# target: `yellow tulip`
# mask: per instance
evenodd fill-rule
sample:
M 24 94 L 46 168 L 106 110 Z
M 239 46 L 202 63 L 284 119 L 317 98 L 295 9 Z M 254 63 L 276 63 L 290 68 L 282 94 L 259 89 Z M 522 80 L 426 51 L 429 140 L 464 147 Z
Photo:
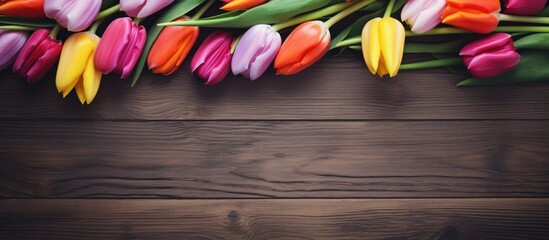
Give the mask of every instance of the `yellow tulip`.
M 72 35 L 66 40 L 62 50 L 56 77 L 56 85 L 58 92 L 62 93 L 64 98 L 66 96 L 75 88 L 79 99 L 82 104 L 86 103 L 90 104 L 93 100 L 99 88 L 102 74 L 94 67 L 94 54 L 100 39 L 98 36 L 93 33 L 87 32 L 80 32 Z
M 369 70 L 373 74 L 378 74 L 382 77 L 387 74 L 388 74 L 392 77 L 396 76 L 400 67 L 402 61 L 405 39 L 405 30 L 401 22 L 391 17 L 378 18 L 371 19 L 364 27 L 362 33 L 362 48 L 364 59 Z

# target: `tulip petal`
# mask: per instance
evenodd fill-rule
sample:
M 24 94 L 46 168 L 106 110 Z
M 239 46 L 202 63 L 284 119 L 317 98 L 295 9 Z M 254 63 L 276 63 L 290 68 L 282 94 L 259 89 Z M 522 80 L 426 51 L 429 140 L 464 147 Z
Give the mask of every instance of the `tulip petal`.
M 393 18 L 387 17 L 382 19 L 379 23 L 379 27 L 381 47 L 381 54 L 383 58 L 387 72 L 392 77 L 396 76 L 400 67 L 402 60 L 404 48 L 405 36 L 405 30 L 401 23 L 397 20 Z
M 267 0 L 233 0 L 231 1 L 223 1 L 225 2 L 229 2 L 220 8 L 221 9 L 227 11 L 246 10 L 262 4 L 267 2 Z
M 27 39 L 27 33 L 23 31 L 15 31 L 1 30 L 0 28 L 0 70 L 4 69 L 14 62 L 17 56 L 17 55 L 24 45 Z
M 264 73 L 264 72 L 272 62 L 280 48 L 281 42 L 281 38 L 279 33 L 274 31 L 270 25 L 258 24 L 249 29 L 241 38 L 234 52 L 231 63 L 232 72 L 235 75 L 241 74 L 245 77 L 254 80 Z M 251 73 L 253 70 L 253 77 Z
M 77 96 L 81 104 L 84 104 L 85 102 L 85 95 L 83 82 L 82 78 L 79 78 L 75 87 L 75 90 L 77 94 Z M 64 96 L 66 96 L 65 94 Z
M 71 89 L 80 78 L 84 71 L 88 60 L 93 53 L 95 47 L 90 37 L 90 32 L 80 32 L 71 35 L 66 41 L 62 49 L 61 55 L 56 77 L 56 84 L 58 92 L 70 91 Z
M 84 88 L 84 92 L 86 103 L 90 104 L 95 97 L 98 91 L 102 77 L 102 73 L 96 69 L 94 65 L 93 54 L 92 54 L 87 61 L 86 67 L 84 70 L 82 77 L 82 83 Z M 91 39 L 95 49 L 99 43 L 100 39 L 97 35 L 93 34 Z
M 42 18 L 46 16 L 44 12 L 44 0 L 25 0 L 15 1 L 0 1 L 0 15 L 14 16 L 17 17 L 38 18 Z
M 379 24 L 382 18 L 374 18 L 368 22 L 364 27 L 362 33 L 362 46 L 363 56 L 366 64 L 369 70 L 372 74 L 376 74 L 378 70 L 379 65 L 379 61 L 381 54 L 381 49 L 379 29 Z

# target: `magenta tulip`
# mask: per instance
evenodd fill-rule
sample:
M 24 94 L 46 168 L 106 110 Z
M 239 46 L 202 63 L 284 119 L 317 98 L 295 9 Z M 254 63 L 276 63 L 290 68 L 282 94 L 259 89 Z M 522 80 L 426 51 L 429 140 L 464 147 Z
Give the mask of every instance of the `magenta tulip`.
M 120 0 L 120 9 L 125 12 L 129 16 L 133 17 L 142 18 L 149 16 L 153 14 L 172 3 L 175 0 Z
M 76 32 L 84 30 L 90 26 L 98 15 L 102 2 L 101 0 L 88 0 L 84 1 L 70 0 L 45 0 L 44 5 L 44 10 L 47 17 L 54 19 L 61 25 L 69 30 L 69 31 Z
M 520 56 L 516 50 L 511 35 L 504 33 L 497 33 L 490 36 L 473 42 L 468 44 L 461 50 L 460 54 L 462 57 L 465 65 L 470 73 L 477 78 L 489 78 L 494 77 L 511 70 L 517 66 L 520 60 Z
M 206 85 L 215 85 L 219 83 L 223 80 L 230 70 L 230 65 L 232 57 L 231 52 L 231 48 L 234 41 L 233 37 L 226 32 L 218 31 L 209 35 L 198 49 L 191 62 L 191 71 L 194 72 L 196 71 L 199 77 L 204 80 Z
M 504 0 L 505 9 L 505 13 L 507 14 L 518 15 L 535 15 L 539 13 L 544 9 L 546 4 L 547 4 L 547 0 Z
M 0 70 L 3 70 L 14 62 L 17 55 L 25 43 L 28 36 L 27 32 L 21 31 L 12 31 L 0 29 Z
M 62 43 L 49 37 L 50 30 L 44 29 L 39 29 L 32 34 L 22 48 L 14 63 L 13 68 L 14 73 L 27 80 L 28 83 L 35 83 L 39 81 L 58 60 L 62 49 Z
M 279 33 L 275 31 L 270 25 L 258 24 L 249 29 L 241 38 L 234 52 L 232 62 L 232 71 L 234 75 L 242 74 L 243 76 L 252 80 L 255 80 L 261 76 L 271 64 L 276 56 L 281 46 L 281 37 Z
M 95 65 L 98 70 L 105 74 L 113 72 L 121 75 L 122 79 L 129 76 L 133 70 L 142 51 L 146 40 L 146 31 L 144 27 L 136 24 L 129 17 L 123 17 L 115 20 L 107 27 L 97 48 L 94 58 Z

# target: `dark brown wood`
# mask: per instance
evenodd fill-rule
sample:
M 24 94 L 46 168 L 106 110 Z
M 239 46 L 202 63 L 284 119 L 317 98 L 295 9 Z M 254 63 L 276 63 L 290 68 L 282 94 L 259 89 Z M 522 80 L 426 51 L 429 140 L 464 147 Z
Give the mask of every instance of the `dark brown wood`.
M 129 88 L 129 80 L 121 80 L 114 76 L 105 77 L 98 95 L 93 105 L 82 107 L 73 92 L 65 101 L 56 91 L 53 72 L 46 77 L 43 84 L 31 88 L 7 71 L 0 72 L 0 118 L 5 119 L 120 119 L 178 120 L 187 119 L 203 120 L 222 119 L 254 119 L 258 120 L 287 119 L 491 119 L 549 119 L 549 84 L 524 86 L 484 88 L 456 88 L 455 83 L 467 76 L 450 74 L 445 69 L 403 72 L 397 78 L 380 80 L 367 71 L 359 54 L 347 53 L 337 57 L 327 57 L 304 72 L 294 76 L 276 76 L 270 69 L 263 78 L 253 82 L 240 77 L 228 77 L 223 84 L 213 87 L 204 86 L 200 80 L 190 74 L 188 63 L 173 76 L 164 76 L 144 74 L 135 88 Z
M 411 239 L 514 239 L 546 239 L 549 234 L 549 199 L 499 199 L 387 200 L 310 200 L 37 200 L 0 200 L 0 237 L 11 240 L 22 239 Z
M 247 121 L 179 121 L 135 122 L 113 121 L 0 121 L 0 164 L 0 196 L 6 198 L 22 197 L 59 198 L 244 198 L 271 197 L 293 198 L 422 197 L 519 197 L 534 196 L 545 197 L 549 195 L 549 121 L 377 121 L 369 122 Z

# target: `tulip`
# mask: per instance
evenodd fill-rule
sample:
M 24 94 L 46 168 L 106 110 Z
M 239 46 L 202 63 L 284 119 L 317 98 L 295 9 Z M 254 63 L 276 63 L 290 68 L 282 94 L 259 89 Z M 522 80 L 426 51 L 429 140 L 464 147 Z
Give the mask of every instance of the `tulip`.
M 442 16 L 442 23 L 448 24 L 466 30 L 478 33 L 490 33 L 496 28 L 499 22 L 499 12 L 501 8 L 499 0 L 485 0 L 481 1 L 477 0 L 447 0 L 448 7 L 445 10 Z
M 95 49 L 97 48 L 100 38 L 95 33 L 87 32 L 80 32 L 71 35 L 66 41 L 62 50 L 56 77 L 56 85 L 58 92 L 62 93 L 64 98 L 76 85 L 77 89 L 77 94 L 82 104 L 85 102 L 89 104 L 92 102 L 98 90 L 101 79 L 101 73 L 95 67 L 93 58 Z
M 151 15 L 162 9 L 172 3 L 175 0 L 120 0 L 120 10 L 126 12 L 127 15 L 131 17 L 143 18 Z
M 414 33 L 420 34 L 428 31 L 432 29 L 438 25 L 441 21 L 440 17 L 444 11 L 446 6 L 446 0 L 408 0 L 404 6 L 401 13 L 401 20 L 406 22 L 411 28 Z
M 274 64 L 277 74 L 282 75 L 292 75 L 300 72 L 313 64 L 324 56 L 329 49 L 331 41 L 330 31 L 322 21 L 312 21 L 303 23 L 293 30 L 281 47 Z
M 5 15 L 18 17 L 35 18 L 42 18 L 46 16 L 44 12 L 44 0 L 2 0 L 0 3 L 0 15 Z
M 129 76 L 133 70 L 142 51 L 146 40 L 146 31 L 144 27 L 136 24 L 128 17 L 122 17 L 111 22 L 103 34 L 102 39 L 97 47 L 94 59 L 96 68 L 101 72 L 106 74 L 113 72 L 121 75 L 122 79 Z
M 470 43 L 463 47 L 460 53 L 463 59 L 465 65 L 470 73 L 477 78 L 489 78 L 494 77 L 511 70 L 517 66 L 520 60 L 520 56 L 515 49 L 513 41 L 510 34 L 505 33 L 497 33 L 487 37 Z
M 14 62 L 17 55 L 25 43 L 28 37 L 27 32 L 21 31 L 11 31 L 0 29 L 0 70 L 4 69 Z
M 400 67 L 402 61 L 405 39 L 405 31 L 403 25 L 396 19 L 390 17 L 378 18 L 371 19 L 364 27 L 362 33 L 362 49 L 364 58 L 369 71 L 373 74 L 377 74 L 382 77 L 387 74 L 391 77 L 396 76 Z
M 102 2 L 101 0 L 88 0 L 84 1 L 70 0 L 45 0 L 44 5 L 44 10 L 47 17 L 54 19 L 61 25 L 70 31 L 77 32 L 88 28 L 95 19 L 99 12 Z
M 191 71 L 194 72 L 196 71 L 199 77 L 204 80 L 206 85 L 215 85 L 219 83 L 223 80 L 230 70 L 230 65 L 232 57 L 231 52 L 231 48 L 234 40 L 228 32 L 218 31 L 209 35 L 198 49 L 191 62 Z
M 36 83 L 45 75 L 58 59 L 62 48 L 62 44 L 61 42 L 51 38 L 49 35 L 51 31 L 46 29 L 39 29 L 32 34 L 22 48 L 14 63 L 13 68 L 14 73 L 26 79 L 28 83 Z
M 547 0 L 504 0 L 505 9 L 505 13 L 507 14 L 518 15 L 535 15 L 539 13 L 544 9 L 546 4 L 547 4 Z
M 225 5 L 221 7 L 222 10 L 229 11 L 244 10 L 249 9 L 262 4 L 266 3 L 268 0 L 222 0 L 222 2 L 226 3 Z
M 199 28 L 195 26 L 167 26 L 169 27 L 164 27 L 152 46 L 149 52 L 147 60 L 149 68 L 155 73 L 160 73 L 165 75 L 169 75 L 176 71 L 181 65 L 195 43 L 199 34 Z M 174 21 L 187 21 L 189 18 L 185 16 L 177 19 Z
M 234 75 L 242 74 L 243 76 L 252 80 L 255 80 L 261 76 L 271 64 L 281 46 L 281 35 L 273 29 L 271 25 L 259 24 L 254 26 L 244 33 L 234 51 L 231 63 L 232 71 Z

